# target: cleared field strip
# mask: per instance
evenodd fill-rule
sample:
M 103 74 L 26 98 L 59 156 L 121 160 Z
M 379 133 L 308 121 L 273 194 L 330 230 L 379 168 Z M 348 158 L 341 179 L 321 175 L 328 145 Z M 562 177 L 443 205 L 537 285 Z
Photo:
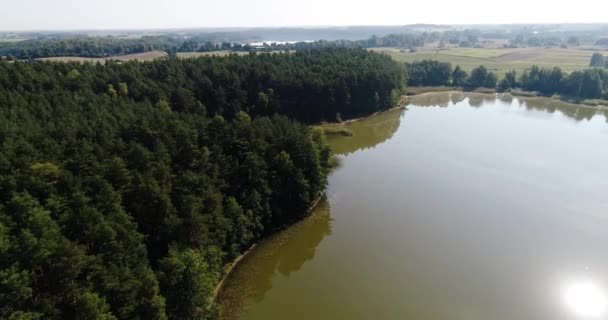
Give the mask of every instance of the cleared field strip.
M 123 62 L 136 60 L 141 61 L 149 61 L 157 59 L 166 57 L 167 53 L 163 51 L 152 51 L 148 52 L 132 54 L 99 58 L 75 57 L 55 57 L 41 58 L 36 60 L 48 61 L 69 62 L 96 62 L 115 61 L 119 61 Z

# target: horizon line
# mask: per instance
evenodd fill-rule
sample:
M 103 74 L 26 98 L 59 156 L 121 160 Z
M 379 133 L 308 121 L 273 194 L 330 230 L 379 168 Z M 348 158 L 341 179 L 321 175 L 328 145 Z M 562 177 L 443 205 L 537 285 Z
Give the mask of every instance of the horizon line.
M 404 27 L 422 25 L 443 27 L 466 26 L 522 26 L 527 25 L 538 26 L 561 25 L 608 25 L 608 22 L 514 22 L 512 23 L 468 23 L 464 24 L 458 23 L 449 24 L 439 23 L 421 23 L 399 24 L 380 24 L 326 25 L 271 25 L 249 26 L 203 26 L 181 27 L 135 27 L 83 28 L 46 28 L 18 29 L 0 29 L 0 33 L 4 33 L 11 32 L 15 33 L 36 32 L 79 32 L 94 31 L 98 32 L 103 31 L 182 31 L 190 30 L 194 31 L 199 30 L 241 30 L 264 29 L 313 29 L 342 28 L 397 27 Z

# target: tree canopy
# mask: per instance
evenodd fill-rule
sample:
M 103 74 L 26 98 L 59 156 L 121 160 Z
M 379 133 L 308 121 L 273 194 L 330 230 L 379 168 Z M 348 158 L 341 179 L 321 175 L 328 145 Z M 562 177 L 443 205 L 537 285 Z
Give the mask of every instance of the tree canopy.
M 600 53 L 596 53 L 598 52 L 594 53 L 593 54 L 590 61 L 590 67 L 606 67 L 606 62 L 607 62 L 604 56 Z

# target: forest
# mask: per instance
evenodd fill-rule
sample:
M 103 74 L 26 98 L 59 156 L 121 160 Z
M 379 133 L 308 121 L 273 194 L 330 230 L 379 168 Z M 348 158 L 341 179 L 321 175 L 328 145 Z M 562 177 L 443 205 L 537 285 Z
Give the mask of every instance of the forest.
M 303 217 L 323 192 L 327 181 L 330 151 L 322 132 L 303 124 L 358 116 L 390 108 L 404 89 L 404 68 L 383 55 L 356 49 L 324 49 L 285 54 L 267 54 L 189 59 L 169 59 L 151 62 L 108 63 L 0 62 L 0 285 L 0 319 L 212 319 L 217 308 L 207 305 L 225 264 L 261 238 Z

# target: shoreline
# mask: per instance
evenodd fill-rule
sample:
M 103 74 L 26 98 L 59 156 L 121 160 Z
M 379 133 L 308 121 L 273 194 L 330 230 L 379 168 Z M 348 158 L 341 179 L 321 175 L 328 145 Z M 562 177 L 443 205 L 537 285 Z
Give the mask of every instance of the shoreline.
M 256 242 L 250 246 L 247 250 L 238 256 L 233 260 L 229 263 L 225 264 L 225 271 L 220 280 L 213 290 L 213 294 L 208 303 L 208 308 L 212 306 L 217 303 L 217 299 L 224 287 L 227 280 L 233 272 L 247 256 L 249 256 L 258 245 L 258 244 L 272 236 L 284 230 L 289 228 L 300 221 L 310 216 L 316 208 L 325 195 L 323 192 L 313 203 L 309 208 L 304 216 L 293 223 L 276 230 L 266 236 L 261 238 Z
M 351 119 L 340 122 L 330 122 L 328 123 L 341 124 L 347 124 L 353 122 L 355 122 L 361 120 L 383 113 L 401 109 L 407 109 L 405 104 L 407 100 L 408 95 L 402 95 L 399 102 L 397 106 L 384 110 L 375 112 L 371 114 L 361 117 Z
M 513 92 L 506 92 L 502 94 L 508 94 L 514 97 L 528 98 L 532 99 L 536 98 L 549 99 L 561 102 L 570 104 L 576 106 L 597 109 L 608 109 L 608 105 L 602 104 L 594 104 L 584 103 L 584 100 L 579 102 L 571 100 L 569 100 L 565 97 L 563 98 L 559 96 L 555 97 L 548 97 L 536 94 L 530 95 L 529 93 Z
M 259 242 L 256 242 L 250 246 L 247 250 L 238 256 L 231 262 L 225 265 L 226 270 L 224 274 L 214 289 L 213 294 L 209 302 L 209 306 L 211 306 L 217 302 L 217 298 L 219 294 L 223 288 L 227 279 L 233 271 L 245 257 L 247 257 L 252 251 L 252 250 L 256 248 Z M 263 239 L 259 240 L 262 241 Z
M 608 104 L 596 104 L 584 103 L 585 100 L 578 101 L 574 99 L 568 99 L 568 97 L 556 96 L 545 96 L 532 92 L 514 90 L 506 92 L 486 92 L 474 90 L 472 91 L 467 91 L 457 87 L 422 87 L 422 90 L 431 90 L 418 93 L 409 94 L 405 97 L 406 99 L 439 93 L 446 93 L 455 92 L 469 94 L 499 95 L 509 95 L 513 97 L 532 99 L 538 98 L 543 99 L 548 99 L 564 103 L 570 104 L 574 106 L 597 109 L 599 110 L 608 109 Z M 434 92 L 433 89 L 439 89 Z
M 260 243 L 270 237 L 284 230 L 289 228 L 300 221 L 310 216 L 318 205 L 325 195 L 323 192 L 313 203 L 309 208 L 306 213 L 301 219 L 274 231 L 268 235 L 260 239 L 255 243 L 250 246 L 247 250 L 228 263 L 224 267 L 225 271 L 217 285 L 214 288 L 212 297 L 208 300 L 208 307 L 212 306 L 218 302 L 217 299 L 224 287 L 227 280 L 233 272 L 247 256 L 249 256 L 258 245 Z M 346 120 L 340 123 L 330 122 L 334 124 L 345 124 L 357 121 L 383 113 L 400 109 L 406 109 L 407 95 L 403 95 L 400 100 L 397 106 L 386 110 L 378 111 L 362 117 Z M 324 124 L 318 124 L 313 126 L 311 127 L 320 126 Z

